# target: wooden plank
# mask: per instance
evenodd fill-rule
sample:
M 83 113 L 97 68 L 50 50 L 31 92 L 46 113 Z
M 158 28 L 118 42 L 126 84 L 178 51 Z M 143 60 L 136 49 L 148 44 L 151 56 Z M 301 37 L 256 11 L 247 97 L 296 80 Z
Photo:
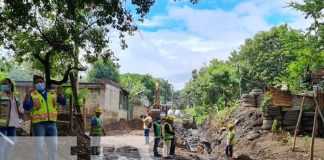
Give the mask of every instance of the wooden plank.
M 296 138 L 297 134 L 299 125 L 300 125 L 301 119 L 303 112 L 303 108 L 305 100 L 305 97 L 303 97 L 301 106 L 299 115 L 295 130 L 294 136 L 293 147 L 292 145 L 292 150 L 293 152 L 295 148 Z
M 310 154 L 310 160 L 313 160 L 314 147 L 315 133 L 317 132 L 318 126 L 317 121 L 319 109 L 319 106 L 316 99 L 315 104 L 316 102 L 316 106 L 314 118 L 313 128 L 312 135 L 311 147 Z M 315 100 L 316 98 L 318 96 L 315 96 Z

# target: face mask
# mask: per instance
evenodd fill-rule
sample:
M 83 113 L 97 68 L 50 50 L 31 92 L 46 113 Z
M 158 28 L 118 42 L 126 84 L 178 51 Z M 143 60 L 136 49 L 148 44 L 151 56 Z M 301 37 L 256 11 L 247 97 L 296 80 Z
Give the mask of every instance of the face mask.
M 9 85 L 1 85 L 1 91 L 8 92 L 10 89 Z
M 35 86 L 38 91 L 44 91 L 45 89 L 45 83 L 37 83 Z

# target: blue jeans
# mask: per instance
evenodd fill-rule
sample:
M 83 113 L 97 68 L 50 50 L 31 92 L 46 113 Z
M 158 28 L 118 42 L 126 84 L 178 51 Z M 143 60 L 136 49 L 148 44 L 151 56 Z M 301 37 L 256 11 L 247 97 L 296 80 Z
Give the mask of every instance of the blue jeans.
M 144 129 L 144 130 L 145 144 L 149 144 L 149 129 Z
M 157 156 L 158 154 L 158 147 L 161 139 L 156 137 L 154 140 L 154 147 L 153 148 L 154 156 Z
M 55 122 L 51 122 L 47 121 L 49 122 L 42 122 L 35 124 L 33 124 L 33 133 L 35 137 L 34 138 L 33 154 L 35 160 L 42 160 L 46 159 L 45 156 L 44 144 L 45 140 L 47 142 L 48 154 L 48 160 L 56 160 L 57 155 L 57 151 L 58 141 L 56 124 Z
M 13 150 L 14 146 L 9 143 L 1 137 L 0 138 L 0 160 L 9 160 Z M 16 131 L 15 127 L 3 127 L 5 128 L 0 128 L 0 132 L 7 136 L 13 141 L 16 143 L 17 141 L 16 135 Z

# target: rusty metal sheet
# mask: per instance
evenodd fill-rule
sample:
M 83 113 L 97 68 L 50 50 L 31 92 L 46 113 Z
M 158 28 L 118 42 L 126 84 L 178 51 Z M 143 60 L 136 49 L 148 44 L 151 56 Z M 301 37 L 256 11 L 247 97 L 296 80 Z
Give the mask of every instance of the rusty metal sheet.
M 289 93 L 278 91 L 274 91 L 273 94 L 274 94 L 272 98 L 271 103 L 273 106 L 288 107 L 292 107 L 293 103 L 293 95 Z

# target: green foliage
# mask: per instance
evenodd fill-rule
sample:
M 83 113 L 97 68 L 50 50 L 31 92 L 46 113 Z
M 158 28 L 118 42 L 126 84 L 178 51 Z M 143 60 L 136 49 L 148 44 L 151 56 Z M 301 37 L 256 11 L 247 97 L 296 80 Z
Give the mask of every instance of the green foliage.
M 231 56 L 230 59 L 231 62 L 236 64 L 240 67 L 240 71 L 239 76 L 243 79 L 242 83 L 243 89 L 247 92 L 256 87 L 261 88 L 272 87 L 276 78 L 279 77 L 288 77 L 289 73 L 287 67 L 299 57 L 296 52 L 307 44 L 303 34 L 299 30 L 295 30 L 290 28 L 286 25 L 281 25 L 277 27 L 273 27 L 270 31 L 263 31 L 258 33 L 252 38 L 246 39 L 244 44 L 240 48 L 238 51 L 234 51 Z
M 194 122 L 198 125 L 201 125 L 209 118 L 210 114 L 209 114 L 211 110 L 207 107 L 205 106 L 207 105 L 203 105 L 201 106 L 197 106 L 193 108 L 188 108 L 185 110 L 186 114 L 187 114 L 194 118 Z
M 119 82 L 122 87 L 128 89 L 130 92 L 130 102 L 140 104 L 143 97 L 147 97 L 147 98 L 151 104 L 153 104 L 154 98 L 155 82 L 159 82 L 160 84 L 160 96 L 161 102 L 169 100 L 171 100 L 172 92 L 172 85 L 166 80 L 155 78 L 150 75 L 146 74 L 147 75 L 135 74 L 128 73 L 124 74 L 120 74 L 120 80 Z
M 268 109 L 270 105 L 271 99 L 272 101 L 273 94 L 271 92 L 267 92 L 265 95 L 265 96 L 260 106 L 263 112 L 267 113 L 268 111 Z
M 149 11 L 150 7 L 154 4 L 155 0 L 131 1 L 128 5 L 136 9 L 136 12 L 131 12 L 123 1 L 114 0 L 110 1 L 104 0 L 75 0 L 59 1 L 37 0 L 31 0 L 29 1 L 2 1 L 0 11 L 0 41 L 6 49 L 11 50 L 12 56 L 19 62 L 31 62 L 34 68 L 41 70 L 45 73 L 48 87 L 52 84 L 62 84 L 68 81 L 69 72 L 73 70 L 86 70 L 82 67 L 81 62 L 94 63 L 98 58 L 109 59 L 113 58 L 113 53 L 109 47 L 109 37 L 110 29 L 119 32 L 120 44 L 123 49 L 127 46 L 125 42 L 125 34 L 132 34 L 138 29 L 134 22 L 134 17 L 138 17 L 142 20 Z M 80 53 L 81 49 L 83 52 L 84 61 L 80 61 Z M 50 77 L 62 77 L 60 81 L 55 80 Z
M 310 147 L 309 144 L 309 139 L 308 135 L 307 135 L 303 137 L 303 142 L 304 152 L 306 152 L 309 148 Z
M 100 59 L 93 64 L 91 69 L 88 73 L 87 78 L 89 81 L 92 81 L 96 79 L 104 78 L 109 79 L 113 81 L 118 82 L 119 80 L 119 72 L 118 70 L 119 66 L 110 60 L 106 61 Z
M 277 119 L 276 118 L 273 122 L 271 129 L 272 132 L 277 132 L 279 128 Z
M 227 107 L 217 112 L 216 116 L 213 117 L 214 127 L 218 128 L 219 127 L 223 126 L 225 122 L 231 114 L 233 114 L 236 110 L 237 112 L 238 106 L 239 106 L 237 101 L 232 101 L 229 106 L 231 107 Z
M 90 90 L 87 88 L 83 89 L 78 93 L 78 100 L 80 105 L 84 105 L 84 102 L 86 101 L 84 101 L 89 94 L 90 94 Z M 67 97 L 71 97 L 72 95 L 72 89 L 70 88 L 68 88 L 64 90 L 64 95 Z
M 7 74 L 3 72 L 0 72 L 0 81 L 1 83 L 3 79 L 6 78 L 7 78 Z

